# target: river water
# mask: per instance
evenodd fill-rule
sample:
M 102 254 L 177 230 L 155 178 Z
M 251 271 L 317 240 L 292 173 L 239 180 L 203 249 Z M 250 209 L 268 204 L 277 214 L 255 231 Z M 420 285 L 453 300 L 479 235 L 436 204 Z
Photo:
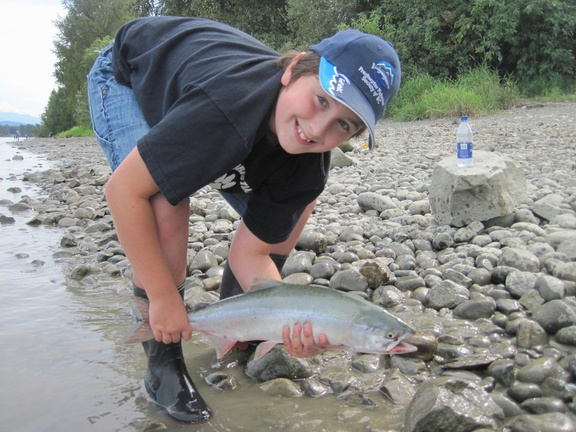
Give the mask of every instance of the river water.
M 26 225 L 34 217 L 34 211 L 12 212 L 8 201 L 17 203 L 27 196 L 33 199 L 46 192 L 23 180 L 23 173 L 56 167 L 55 163 L 22 149 L 10 139 L 0 138 L 0 215 L 14 218 L 14 223 L 0 223 L 0 340 L 2 344 L 0 364 L 0 422 L 2 429 L 13 432 L 50 431 L 170 431 L 193 430 L 199 432 L 249 431 L 341 431 L 392 430 L 401 428 L 403 413 L 393 409 L 387 413 L 361 410 L 343 415 L 344 403 L 331 396 L 316 399 L 270 397 L 245 375 L 241 366 L 232 367 L 235 363 L 218 364 L 213 350 L 199 334 L 183 346 L 191 376 L 215 414 L 209 423 L 198 426 L 182 424 L 172 420 L 148 400 L 141 380 L 147 366 L 140 345 L 126 345 L 119 342 L 133 323 L 127 307 L 127 282 L 123 280 L 101 281 L 89 289 L 65 278 L 74 260 L 58 245 L 66 230 L 61 228 Z M 231 391 L 218 391 L 208 386 L 204 379 L 213 372 L 223 370 L 238 380 L 238 387 Z

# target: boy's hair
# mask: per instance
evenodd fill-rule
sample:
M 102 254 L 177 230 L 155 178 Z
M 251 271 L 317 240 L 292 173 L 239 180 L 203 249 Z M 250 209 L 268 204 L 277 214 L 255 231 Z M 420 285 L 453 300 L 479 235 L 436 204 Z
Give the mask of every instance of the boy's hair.
M 298 61 L 293 70 L 290 82 L 290 84 L 299 78 L 305 75 L 315 74 L 319 74 L 320 56 L 312 51 L 307 51 Z M 277 64 L 280 68 L 285 70 L 289 65 L 301 52 L 293 50 L 287 52 L 277 59 Z
M 312 51 L 307 51 L 298 61 L 294 67 L 289 84 L 291 84 L 298 79 L 306 75 L 319 75 L 320 60 L 320 56 L 316 53 Z M 277 64 L 279 68 L 285 70 L 290 64 L 301 52 L 292 50 L 285 53 L 277 59 Z M 357 133 L 352 136 L 354 137 L 358 137 L 366 130 L 366 126 L 364 124 Z

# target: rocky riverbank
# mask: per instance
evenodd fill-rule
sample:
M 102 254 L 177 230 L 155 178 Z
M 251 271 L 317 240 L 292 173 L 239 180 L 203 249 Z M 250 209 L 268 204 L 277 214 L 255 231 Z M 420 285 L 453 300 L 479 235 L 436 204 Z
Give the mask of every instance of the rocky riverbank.
M 420 357 L 358 355 L 327 353 L 310 360 L 293 359 L 278 348 L 259 362 L 249 361 L 245 372 L 261 383 L 262 391 L 289 397 L 329 395 L 345 402 L 341 417 L 353 430 L 454 431 L 576 431 L 576 106 L 575 102 L 520 108 L 470 121 L 475 134 L 475 149 L 507 154 L 526 174 L 528 199 L 511 214 L 488 223 L 474 222 L 460 229 L 436 223 L 430 209 L 427 193 L 435 163 L 453 154 L 456 123 L 452 118 L 408 123 L 380 122 L 378 130 L 378 147 L 371 153 L 358 141 L 335 161 L 330 181 L 302 238 L 282 272 L 287 282 L 320 284 L 361 295 L 409 322 L 424 338 L 424 346 L 432 335 L 438 342 L 434 353 L 424 353 Z M 17 203 L 3 203 L 16 218 L 19 210 L 32 207 L 37 215 L 27 222 L 62 227 L 61 256 L 68 260 L 70 284 L 88 285 L 130 277 L 130 267 L 117 240 L 103 196 L 103 187 L 110 172 L 94 139 L 28 139 L 18 145 L 58 161 L 58 169 L 26 174 L 26 180 L 41 184 L 47 196 L 37 200 L 26 198 Z M 190 220 L 188 302 L 215 301 L 221 270 L 238 217 L 213 190 L 207 187 L 193 197 Z M 212 385 L 223 390 L 235 388 L 235 379 L 227 370 L 231 363 L 205 378 Z M 384 429 L 376 419 L 384 410 L 393 412 L 397 421 Z M 366 202 L 367 194 L 379 196 L 378 207 L 370 207 Z

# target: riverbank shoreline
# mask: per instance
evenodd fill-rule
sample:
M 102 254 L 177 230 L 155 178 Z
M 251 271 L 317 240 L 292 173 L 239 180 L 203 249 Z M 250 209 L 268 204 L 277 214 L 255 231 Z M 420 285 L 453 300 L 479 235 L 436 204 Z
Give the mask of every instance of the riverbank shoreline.
M 426 204 L 432 172 L 436 163 L 453 154 L 457 119 L 440 119 L 406 123 L 380 121 L 377 130 L 377 147 L 370 153 L 359 140 L 347 154 L 349 165 L 334 167 L 328 184 L 299 246 L 287 263 L 283 275 L 291 281 L 334 285 L 343 274 L 355 274 L 365 262 L 385 263 L 388 271 L 378 286 L 353 285 L 345 288 L 389 309 L 422 332 L 432 333 L 438 340 L 438 351 L 432 360 L 392 356 L 371 369 L 372 356 L 361 357 L 363 372 L 353 368 L 335 378 L 327 355 L 310 363 L 314 373 L 307 386 L 296 380 L 291 388 L 315 396 L 313 388 L 337 395 L 349 411 L 361 408 L 375 431 L 382 430 L 374 407 L 387 407 L 390 403 L 407 418 L 418 419 L 398 425 L 406 432 L 418 430 L 417 422 L 433 417 L 433 412 L 416 412 L 417 407 L 439 405 L 455 408 L 442 419 L 453 423 L 462 420 L 455 407 L 454 381 L 471 396 L 485 403 L 490 414 L 470 413 L 471 430 L 576 431 L 576 256 L 571 255 L 576 236 L 576 103 L 554 103 L 532 108 L 517 108 L 503 113 L 469 120 L 475 133 L 475 148 L 507 155 L 524 171 L 528 185 L 527 200 L 518 206 L 507 226 L 469 225 L 466 233 L 453 227 L 438 225 Z M 29 203 L 37 213 L 29 223 L 62 227 L 61 249 L 67 254 L 69 283 L 84 286 L 130 279 L 130 268 L 117 241 L 102 192 L 110 171 L 94 138 L 24 139 L 13 144 L 58 162 L 58 168 L 26 175 L 26 179 L 39 184 L 48 196 Z M 190 221 L 188 299 L 214 301 L 221 268 L 238 219 L 212 189 L 206 187 L 193 197 Z M 357 196 L 370 191 L 386 197 L 388 208 L 381 212 L 360 210 Z M 554 216 L 547 220 L 535 211 L 535 203 L 555 195 Z M 444 396 L 432 401 L 433 388 Z M 320 267 L 327 261 L 330 265 L 320 274 Z M 436 241 L 442 235 L 442 246 Z

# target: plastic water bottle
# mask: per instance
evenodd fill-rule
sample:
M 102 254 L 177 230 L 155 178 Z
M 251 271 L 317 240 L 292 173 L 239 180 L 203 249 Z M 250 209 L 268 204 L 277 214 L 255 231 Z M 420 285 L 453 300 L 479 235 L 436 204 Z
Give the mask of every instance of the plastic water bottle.
M 457 130 L 456 138 L 457 144 L 457 158 L 459 167 L 471 167 L 473 164 L 473 133 L 468 121 L 468 116 L 461 116 L 461 122 Z

